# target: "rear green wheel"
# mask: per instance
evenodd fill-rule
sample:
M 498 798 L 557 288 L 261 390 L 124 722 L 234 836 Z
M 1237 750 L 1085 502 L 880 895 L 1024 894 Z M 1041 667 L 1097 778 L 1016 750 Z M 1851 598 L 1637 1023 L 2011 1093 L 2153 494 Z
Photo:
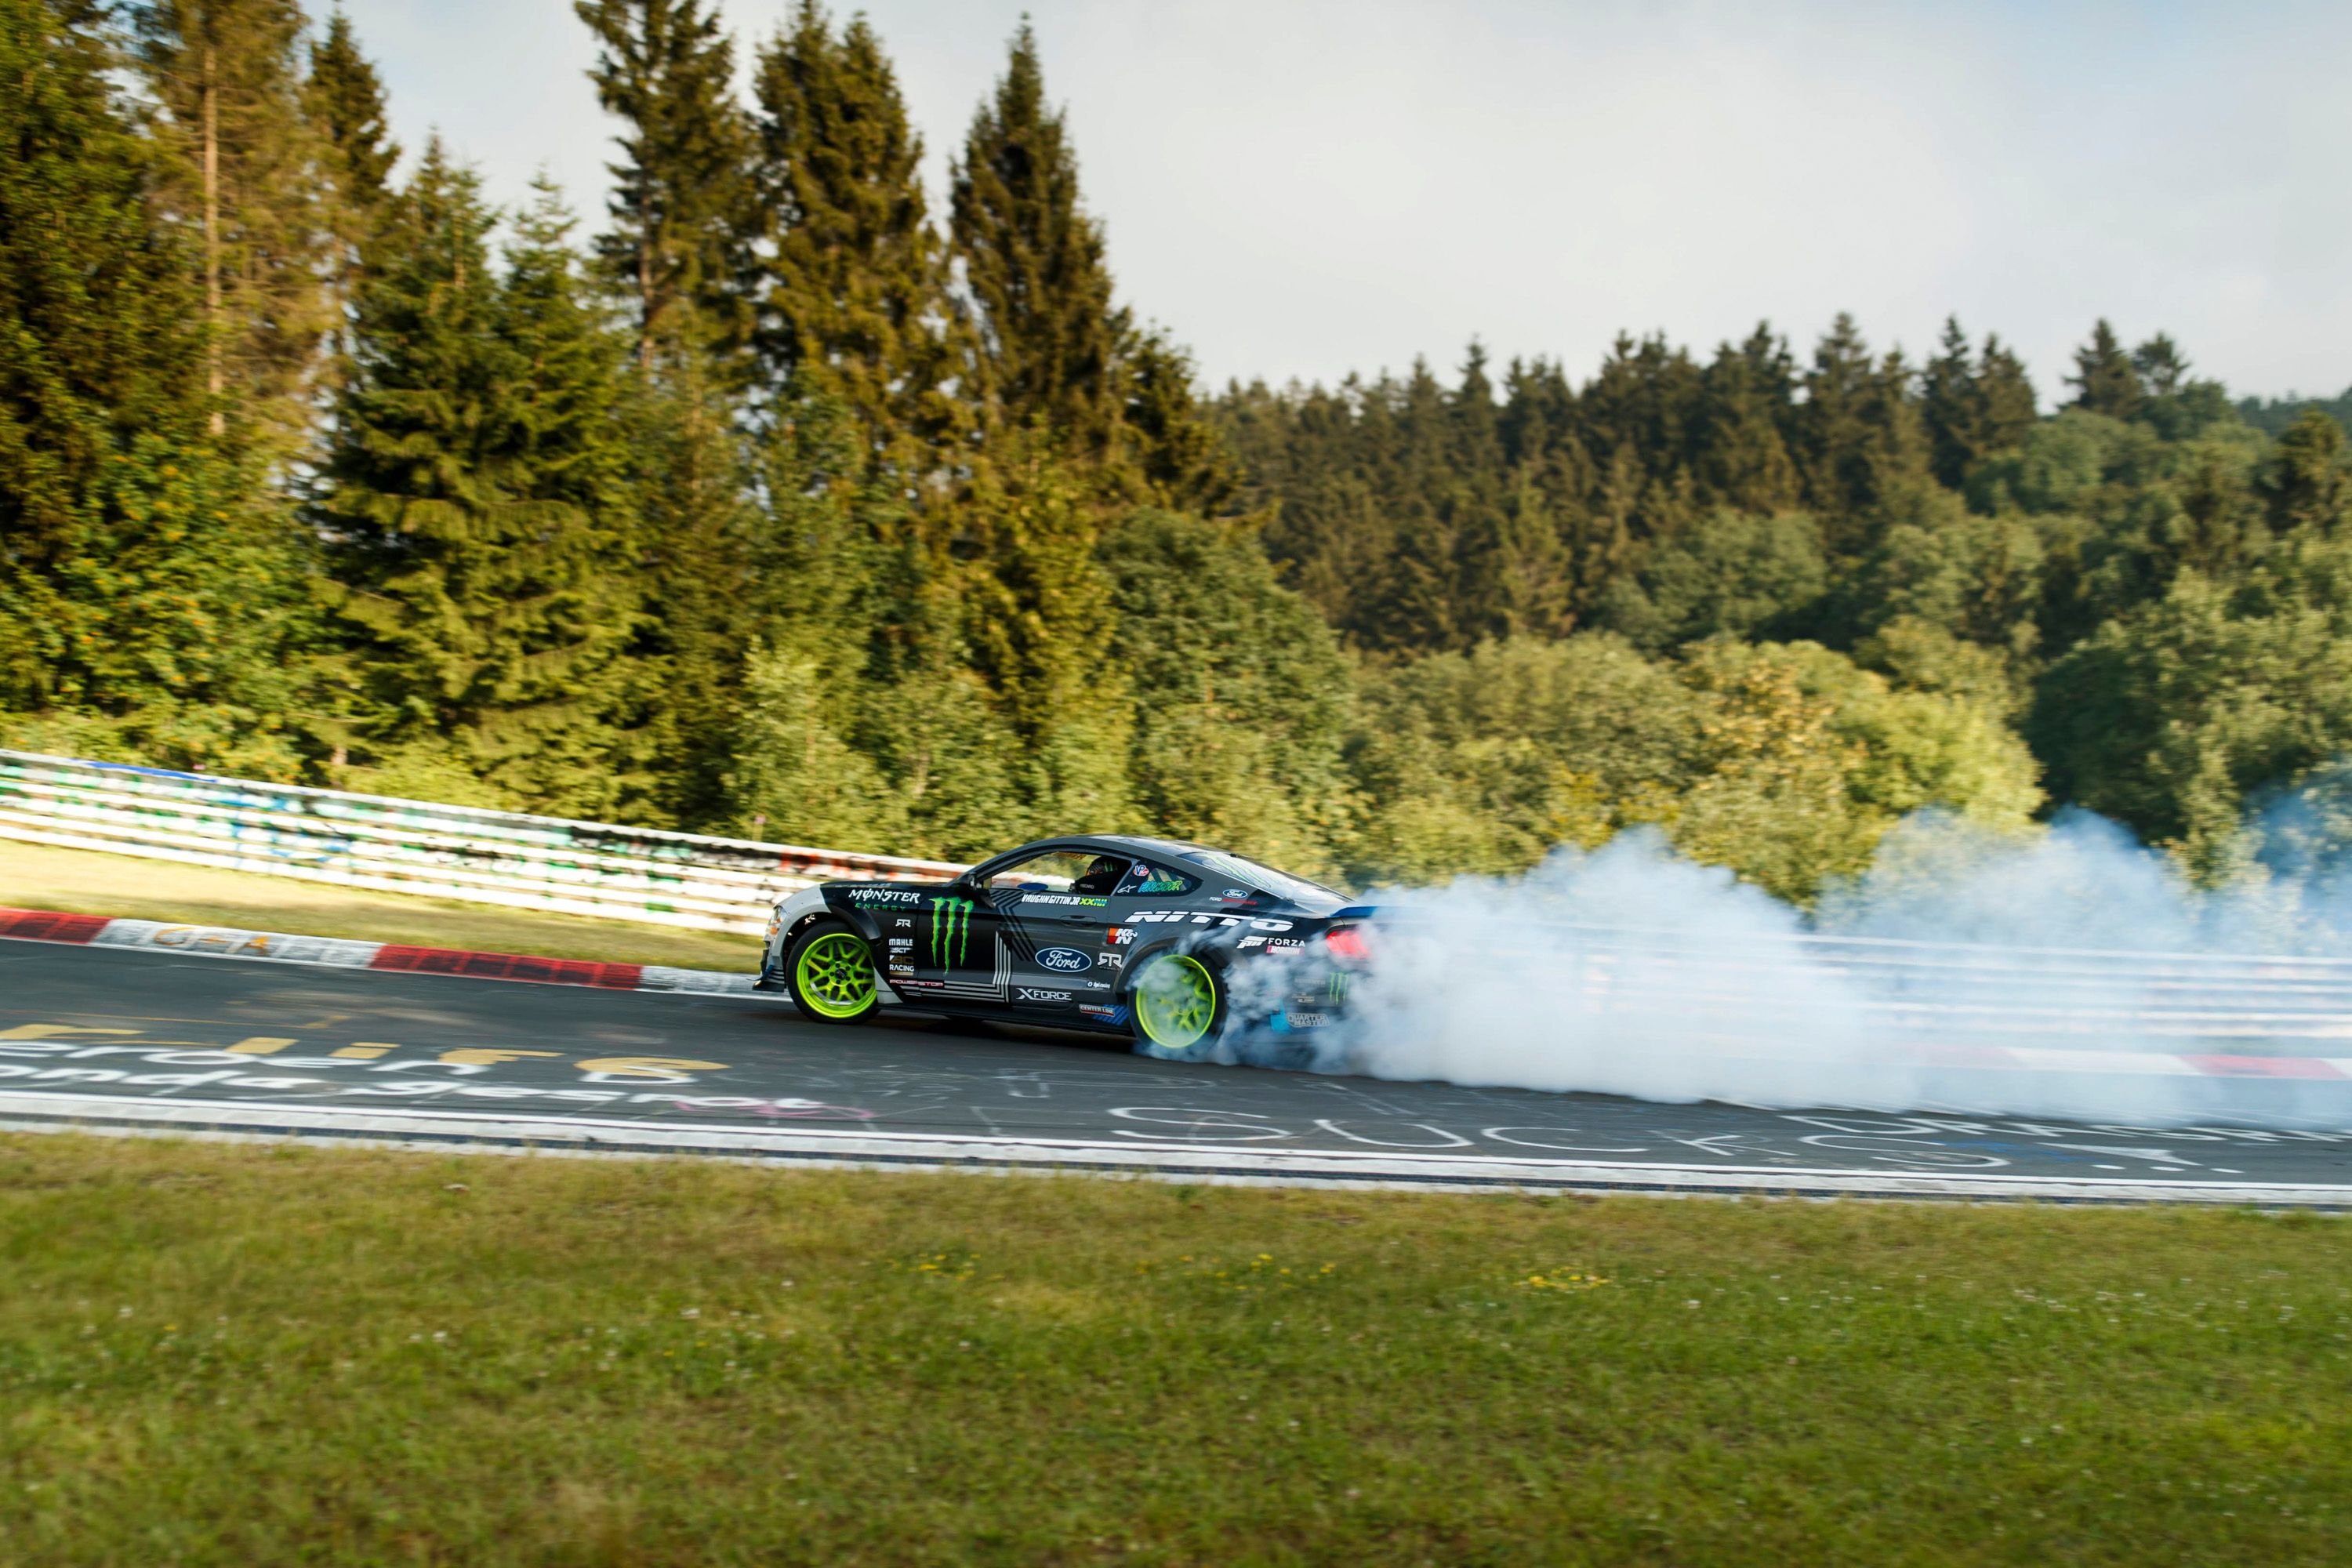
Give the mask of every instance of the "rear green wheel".
M 1224 990 L 1220 977 L 1201 960 L 1188 953 L 1166 952 L 1148 960 L 1137 974 L 1129 994 L 1139 1053 L 1169 1060 L 1193 1060 L 1203 1057 L 1220 1034 L 1225 1010 Z
M 864 937 L 839 921 L 824 921 L 813 925 L 793 942 L 787 964 L 793 999 L 803 1015 L 824 1022 L 849 1023 L 863 1017 L 877 1005 L 877 984 L 870 950 Z

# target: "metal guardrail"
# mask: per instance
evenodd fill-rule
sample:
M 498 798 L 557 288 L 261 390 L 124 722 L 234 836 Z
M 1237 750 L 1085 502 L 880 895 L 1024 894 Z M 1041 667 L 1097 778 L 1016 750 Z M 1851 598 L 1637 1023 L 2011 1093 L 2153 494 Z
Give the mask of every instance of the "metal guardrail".
M 294 878 L 321 883 L 708 930 L 757 932 L 776 898 L 818 880 L 872 878 L 945 880 L 965 868 L 951 863 L 677 833 L 0 750 L 0 838 Z

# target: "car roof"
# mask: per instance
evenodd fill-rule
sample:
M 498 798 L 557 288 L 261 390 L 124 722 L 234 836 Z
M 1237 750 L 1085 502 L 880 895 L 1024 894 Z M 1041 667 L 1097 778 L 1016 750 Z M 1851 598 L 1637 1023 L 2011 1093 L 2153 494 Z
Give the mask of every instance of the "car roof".
M 1016 856 L 1045 852 L 1058 847 L 1108 850 L 1145 858 L 1192 859 L 1200 856 L 1220 853 L 1206 847 L 1184 842 L 1135 835 L 1081 835 L 1057 836 L 1028 843 L 999 853 L 981 864 L 1007 859 Z

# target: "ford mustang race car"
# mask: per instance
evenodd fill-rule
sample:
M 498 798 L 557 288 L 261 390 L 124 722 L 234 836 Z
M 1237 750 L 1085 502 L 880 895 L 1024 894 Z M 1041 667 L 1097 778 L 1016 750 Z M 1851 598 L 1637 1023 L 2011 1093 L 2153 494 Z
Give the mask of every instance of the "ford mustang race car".
M 860 1022 L 887 1005 L 1054 1027 L 1130 1035 L 1140 1053 L 1177 1060 L 1208 1059 L 1225 1040 L 1314 1029 L 1335 1022 L 1346 1004 L 1350 977 L 1368 957 L 1362 924 L 1374 912 L 1324 887 L 1217 849 L 1148 837 L 1089 836 L 1044 840 L 1003 853 L 948 882 L 830 882 L 799 890 L 778 901 L 767 930 L 759 990 L 788 994 L 805 1017 L 835 1024 Z

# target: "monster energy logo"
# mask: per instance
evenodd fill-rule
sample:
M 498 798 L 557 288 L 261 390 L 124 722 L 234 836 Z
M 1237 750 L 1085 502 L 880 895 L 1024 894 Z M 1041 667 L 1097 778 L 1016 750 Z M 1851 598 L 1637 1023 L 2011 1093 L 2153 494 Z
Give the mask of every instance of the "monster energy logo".
M 971 900 L 952 898 L 931 899 L 930 958 L 935 968 L 963 964 L 968 948 L 970 920 L 974 906 Z
M 1333 1005 L 1346 1003 L 1349 990 L 1349 977 L 1345 972 L 1334 971 L 1327 975 L 1327 997 Z

